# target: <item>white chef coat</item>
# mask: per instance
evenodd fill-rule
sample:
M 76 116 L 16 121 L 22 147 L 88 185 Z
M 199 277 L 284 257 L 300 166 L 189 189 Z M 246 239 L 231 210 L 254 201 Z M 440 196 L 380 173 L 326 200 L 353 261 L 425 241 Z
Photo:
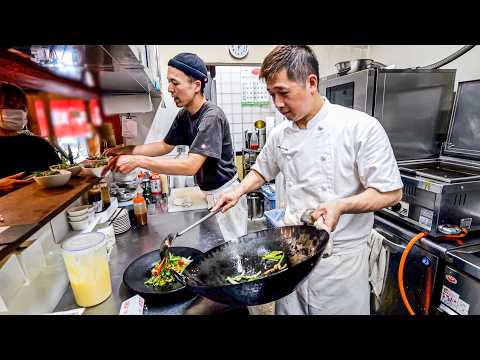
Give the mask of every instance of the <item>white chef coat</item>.
M 349 197 L 360 193 L 370 187 L 382 192 L 397 190 L 403 186 L 394 154 L 384 129 L 376 119 L 362 112 L 330 103 L 327 99 L 323 98 L 325 102 L 321 109 L 308 123 L 306 129 L 300 129 L 294 122 L 286 121 L 275 127 L 252 168 L 257 171 L 268 181 L 274 178 L 280 172 L 284 175 L 286 183 L 286 219 L 296 218 L 298 224 L 302 211 L 309 208 L 316 208 L 323 202 Z M 369 313 L 368 269 L 368 254 L 366 250 L 368 237 L 373 226 L 374 216 L 372 212 L 360 214 L 346 214 L 341 216 L 335 230 L 331 235 L 333 239 L 333 252 L 331 257 L 320 260 L 309 277 L 297 287 L 296 293 L 279 301 L 277 307 L 280 313 L 297 313 L 302 309 L 314 308 L 319 311 L 303 311 L 299 313 Z M 351 271 L 349 277 L 344 276 L 345 266 L 338 266 L 340 258 L 354 266 L 357 271 Z M 293 296 L 305 303 L 297 306 L 282 306 L 282 300 L 291 302 Z M 363 296 L 362 300 L 345 292 L 345 288 L 353 288 L 358 296 Z

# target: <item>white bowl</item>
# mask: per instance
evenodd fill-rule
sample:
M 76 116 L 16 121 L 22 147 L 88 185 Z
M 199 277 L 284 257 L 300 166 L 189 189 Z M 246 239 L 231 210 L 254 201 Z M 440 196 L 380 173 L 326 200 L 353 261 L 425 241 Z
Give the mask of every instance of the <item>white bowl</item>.
M 72 174 L 70 171 L 64 170 L 59 170 L 60 174 L 47 176 L 39 177 L 34 176 L 33 179 L 42 187 L 48 188 L 53 187 L 59 187 L 64 185 L 67 184 L 70 179 Z
M 77 222 L 82 221 L 91 217 L 91 215 L 88 211 L 87 213 L 77 216 L 68 216 L 68 220 L 71 222 Z
M 80 205 L 82 206 L 77 206 L 70 208 L 72 209 L 67 210 L 67 214 L 71 217 L 75 217 L 83 215 L 92 210 L 94 211 L 94 209 L 92 205 Z
M 80 165 L 73 165 L 70 167 L 63 170 L 65 170 L 69 171 L 72 173 L 72 177 L 73 177 L 77 176 L 80 172 L 82 168 Z M 58 170 L 58 164 L 56 165 L 51 165 L 50 168 L 52 170 Z
M 83 230 L 87 229 L 90 223 L 90 219 L 87 218 L 87 219 L 81 221 L 71 222 L 69 220 L 69 224 L 72 226 L 73 230 L 79 231 L 77 230 Z
M 136 179 L 140 169 L 137 168 L 129 173 L 125 174 L 123 174 L 120 172 L 113 172 L 113 177 L 114 181 L 123 182 L 128 182 L 132 181 Z
M 92 176 L 99 177 L 99 178 L 102 177 L 101 174 L 103 170 L 107 165 L 104 165 L 104 166 L 92 168 L 83 167 L 85 173 Z M 107 171 L 107 173 L 106 176 L 108 173 Z

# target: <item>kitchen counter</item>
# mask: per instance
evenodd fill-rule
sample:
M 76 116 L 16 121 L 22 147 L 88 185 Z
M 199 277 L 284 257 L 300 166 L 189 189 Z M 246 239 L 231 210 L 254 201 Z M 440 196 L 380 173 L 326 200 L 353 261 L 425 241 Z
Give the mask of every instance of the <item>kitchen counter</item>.
M 110 267 L 112 286 L 112 294 L 107 300 L 100 304 L 86 309 L 84 315 L 117 315 L 122 302 L 134 295 L 127 290 L 123 283 L 123 273 L 129 264 L 143 254 L 159 248 L 163 240 L 169 233 L 178 231 L 190 225 L 207 214 L 208 210 L 193 210 L 173 213 L 157 213 L 148 217 L 148 226 L 132 229 L 121 235 L 116 235 L 116 244 L 112 250 L 110 260 Z M 216 220 L 214 216 L 174 241 L 174 246 L 185 246 L 195 248 L 204 252 L 222 243 L 223 239 Z M 199 298 L 198 297 L 184 302 L 168 305 L 159 305 L 146 301 L 146 307 L 145 314 L 156 315 L 180 315 Z M 70 285 L 54 311 L 63 311 L 78 308 L 75 302 Z M 266 220 L 249 221 L 248 232 L 258 231 L 267 228 Z
M 0 215 L 5 219 L 0 225 L 10 227 L 0 233 L 0 259 L 4 257 L 13 250 L 21 243 L 47 223 L 87 191 L 95 184 L 99 182 L 97 178 L 72 178 L 67 185 L 55 188 L 41 188 L 37 183 L 33 183 L 20 189 L 0 197 Z

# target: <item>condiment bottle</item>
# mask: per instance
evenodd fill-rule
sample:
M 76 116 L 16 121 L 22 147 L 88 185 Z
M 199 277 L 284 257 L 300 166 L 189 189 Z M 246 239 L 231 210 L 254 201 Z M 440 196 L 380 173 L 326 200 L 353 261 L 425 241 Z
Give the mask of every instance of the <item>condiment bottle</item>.
M 100 213 L 103 209 L 103 204 L 102 199 L 101 190 L 99 185 L 95 185 L 89 190 L 88 195 L 88 200 L 89 204 L 93 205 L 94 209 L 95 209 L 95 213 Z
M 133 199 L 133 203 L 134 213 L 136 217 L 137 223 L 140 227 L 141 226 L 147 225 L 147 209 L 145 200 L 140 191 L 138 191 L 135 198 Z
M 110 205 L 110 197 L 108 184 L 106 180 L 103 179 L 100 181 L 101 195 L 103 206 L 103 210 L 106 210 Z
M 162 191 L 161 182 L 161 178 L 159 174 L 155 173 L 153 173 L 150 180 L 151 190 L 152 195 L 154 199 L 155 199 L 160 196 L 161 196 Z

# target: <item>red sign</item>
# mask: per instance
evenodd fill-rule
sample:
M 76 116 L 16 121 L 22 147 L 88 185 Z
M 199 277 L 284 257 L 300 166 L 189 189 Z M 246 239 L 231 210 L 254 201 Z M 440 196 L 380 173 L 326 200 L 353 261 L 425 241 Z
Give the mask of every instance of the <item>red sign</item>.
M 445 277 L 447 281 L 451 283 L 452 284 L 457 284 L 457 282 L 456 278 L 449 274 L 448 273 Z
M 92 98 L 89 102 L 89 107 L 91 119 L 94 126 L 100 126 L 102 123 L 102 118 L 100 112 L 100 108 L 97 100 Z
M 40 100 L 36 100 L 35 102 L 34 100 L 34 105 L 39 127 L 40 132 L 40 136 L 44 137 L 48 137 L 48 123 L 43 102 Z
M 61 137 L 76 136 L 74 137 L 81 136 L 88 134 L 88 130 L 87 116 L 83 100 L 51 100 L 50 103 L 51 117 L 55 136 L 61 138 Z

